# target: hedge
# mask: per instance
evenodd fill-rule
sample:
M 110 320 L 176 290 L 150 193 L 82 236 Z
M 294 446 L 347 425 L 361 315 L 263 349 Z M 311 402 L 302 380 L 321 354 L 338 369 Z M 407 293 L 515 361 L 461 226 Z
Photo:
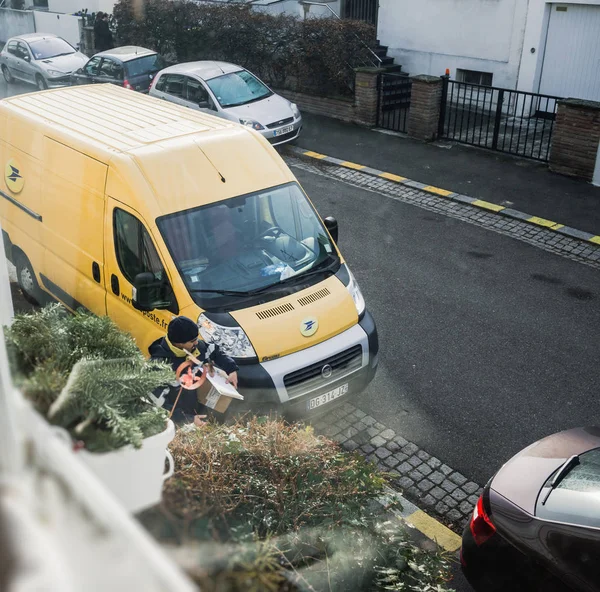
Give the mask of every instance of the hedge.
M 365 44 L 372 46 L 375 40 L 375 30 L 372 25 L 358 21 L 320 18 L 301 19 L 286 15 L 272 15 L 253 11 L 248 6 L 235 4 L 220 5 L 168 0 L 119 0 L 113 12 L 119 43 L 139 45 L 155 49 L 172 62 L 184 62 L 200 60 L 221 60 L 238 64 L 253 72 L 273 87 L 323 96 L 348 96 L 353 94 L 353 68 L 370 62 L 371 55 Z

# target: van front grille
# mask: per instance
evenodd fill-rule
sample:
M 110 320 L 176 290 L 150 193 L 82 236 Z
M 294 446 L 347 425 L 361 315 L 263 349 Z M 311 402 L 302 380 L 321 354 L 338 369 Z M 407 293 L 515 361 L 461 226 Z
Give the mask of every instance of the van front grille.
M 362 345 L 356 345 L 335 355 L 297 371 L 287 374 L 284 378 L 284 385 L 290 398 L 295 397 L 335 381 L 361 367 L 362 363 Z M 327 366 L 331 366 L 331 374 L 326 379 L 323 375 L 323 368 Z

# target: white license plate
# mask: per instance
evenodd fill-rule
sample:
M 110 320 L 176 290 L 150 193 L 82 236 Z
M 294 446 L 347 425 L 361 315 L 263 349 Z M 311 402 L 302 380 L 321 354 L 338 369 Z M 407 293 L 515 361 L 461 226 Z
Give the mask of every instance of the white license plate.
M 315 397 L 307 401 L 307 407 L 308 411 L 315 409 L 332 401 L 344 395 L 348 392 L 348 384 L 344 384 L 332 390 L 317 397 Z
M 289 133 L 293 131 L 293 125 L 289 126 L 287 126 L 277 130 L 275 130 L 274 135 L 277 136 L 283 135 Z

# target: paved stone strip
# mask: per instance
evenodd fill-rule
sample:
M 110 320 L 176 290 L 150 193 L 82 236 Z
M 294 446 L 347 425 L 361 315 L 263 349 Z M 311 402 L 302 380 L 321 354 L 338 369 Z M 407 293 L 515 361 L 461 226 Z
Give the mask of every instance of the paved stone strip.
M 498 213 L 507 217 L 528 222 L 528 223 L 550 229 L 558 233 L 600 246 L 600 236 L 575 229 L 559 223 L 525 213 L 500 205 L 470 197 L 437 187 L 417 182 L 404 177 L 355 163 L 346 161 L 294 146 L 288 146 L 287 150 L 293 154 L 301 157 L 313 159 L 322 162 L 361 172 L 368 175 L 389 180 L 401 184 L 420 189 L 425 192 L 466 203 L 478 208 Z
M 457 530 L 462 529 L 468 520 L 482 491 L 482 487 L 461 474 L 379 422 L 350 403 L 345 403 L 313 421 L 313 426 L 317 434 L 321 434 L 339 442 L 345 450 L 359 452 L 391 476 L 391 484 L 417 505 L 442 518 L 448 524 Z
M 522 241 L 542 249 L 592 267 L 600 269 L 600 245 L 586 239 L 587 233 L 559 225 L 559 231 L 549 226 L 540 218 L 536 218 L 540 223 L 532 223 L 529 218 L 526 222 L 523 217 L 529 215 L 507 208 L 497 210 L 500 206 L 465 196 L 454 194 L 449 197 L 442 197 L 436 192 L 424 191 L 425 185 L 411 181 L 407 183 L 400 183 L 381 177 L 376 177 L 366 174 L 364 170 L 358 171 L 326 163 L 317 159 L 306 160 L 292 156 L 284 156 L 288 165 L 350 184 L 357 187 L 383 194 L 394 199 L 420 207 L 424 209 L 455 218 Z

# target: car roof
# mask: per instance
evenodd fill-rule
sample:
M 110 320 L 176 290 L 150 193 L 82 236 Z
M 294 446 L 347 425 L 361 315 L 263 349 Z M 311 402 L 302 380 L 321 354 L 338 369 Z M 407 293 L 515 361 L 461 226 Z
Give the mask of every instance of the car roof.
M 144 56 L 155 55 L 157 52 L 153 50 L 138 46 L 124 46 L 100 52 L 94 55 L 94 57 L 99 56 L 113 57 L 116 58 L 122 62 L 127 62 Z
M 220 61 L 197 61 L 178 64 L 165 69 L 160 74 L 171 73 L 185 74 L 195 76 L 204 80 L 208 80 L 226 74 L 243 70 L 242 66 Z
M 27 33 L 29 34 L 24 34 L 13 37 L 9 41 L 19 40 L 24 41 L 29 43 L 45 39 L 52 38 L 58 38 L 58 36 L 54 34 L 50 33 Z

